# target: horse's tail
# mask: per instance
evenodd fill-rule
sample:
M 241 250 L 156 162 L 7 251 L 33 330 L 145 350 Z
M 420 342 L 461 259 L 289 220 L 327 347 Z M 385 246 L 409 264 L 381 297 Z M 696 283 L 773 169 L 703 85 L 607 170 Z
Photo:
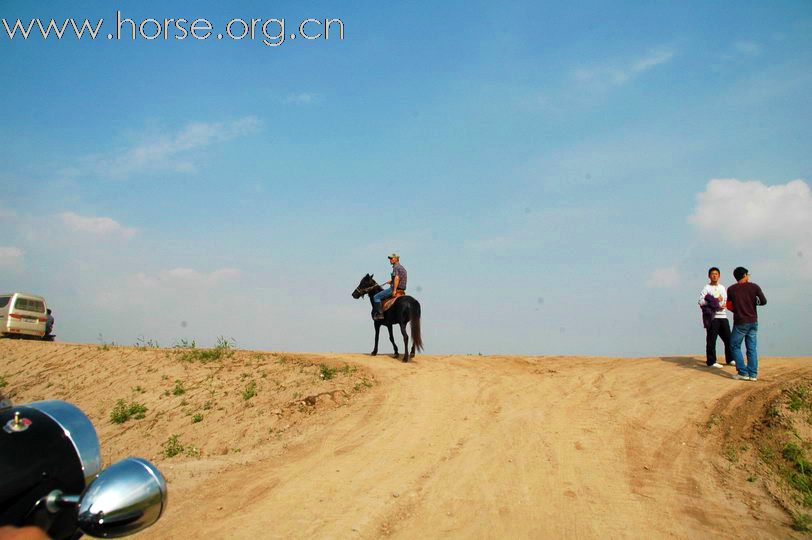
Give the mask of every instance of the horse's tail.
M 421 328 L 420 321 L 421 315 L 420 304 L 415 301 L 410 314 L 411 332 L 413 342 L 417 350 L 422 351 L 423 349 L 423 344 L 421 334 Z

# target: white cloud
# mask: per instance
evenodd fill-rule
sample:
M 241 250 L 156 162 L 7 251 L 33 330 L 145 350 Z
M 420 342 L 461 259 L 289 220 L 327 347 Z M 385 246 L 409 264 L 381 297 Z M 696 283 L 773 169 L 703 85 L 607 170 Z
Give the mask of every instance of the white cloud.
M 238 278 L 241 274 L 239 270 L 234 268 L 224 268 L 213 271 L 209 273 L 205 273 L 189 268 L 182 268 L 180 267 L 169 270 L 164 273 L 165 278 L 173 280 L 178 280 L 188 284 L 202 284 L 210 286 L 216 285 L 222 281 L 228 279 Z
M 756 55 L 760 54 L 762 50 L 762 46 L 758 43 L 751 41 L 738 41 L 733 44 L 733 48 L 738 52 L 747 55 Z
M 123 149 L 111 156 L 97 156 L 90 159 L 91 167 L 96 174 L 113 177 L 125 177 L 141 171 L 152 170 L 166 170 L 184 173 L 194 172 L 196 168 L 193 160 L 187 157 L 190 152 L 255 132 L 259 129 L 261 122 L 254 116 L 249 116 L 230 122 L 193 122 L 174 133 L 150 135 L 148 141 L 139 143 L 129 148 Z
M 812 190 L 804 180 L 794 180 L 785 184 L 768 186 L 758 181 L 742 181 L 734 179 L 714 179 L 708 183 L 705 190 L 697 195 L 695 211 L 688 219 L 700 233 L 713 235 L 722 242 L 739 251 L 740 255 L 746 252 L 750 259 L 758 259 L 762 268 L 773 268 L 777 275 L 799 277 L 806 280 L 812 279 Z
M 740 62 L 749 57 L 754 57 L 760 55 L 763 50 L 763 46 L 759 43 L 748 40 L 742 40 L 731 43 L 729 47 L 723 52 L 718 55 L 719 59 L 725 62 Z
M 8 267 L 15 266 L 22 262 L 23 255 L 23 251 L 17 247 L 9 246 L 0 246 L 0 267 Z
M 0 207 L 0 221 L 9 221 L 15 219 L 17 215 L 15 211 Z
M 617 61 L 601 65 L 577 69 L 574 73 L 575 78 L 582 82 L 618 86 L 628 83 L 641 74 L 657 66 L 667 63 L 675 56 L 676 52 L 669 48 L 657 48 L 638 58 L 627 60 L 621 62 Z
M 753 245 L 764 242 L 774 242 L 796 244 L 809 240 L 812 233 L 812 191 L 807 183 L 802 180 L 794 180 L 786 184 L 769 186 L 759 181 L 742 181 L 735 179 L 713 179 L 708 182 L 705 190 L 697 195 L 694 213 L 687 219 L 701 232 L 715 232 L 721 234 L 726 241 L 739 246 Z
M 242 274 L 237 268 L 223 268 L 208 272 L 203 272 L 190 268 L 178 267 L 153 273 L 142 272 L 118 278 L 114 281 L 100 288 L 96 295 L 98 305 L 114 309 L 124 309 L 130 306 L 146 306 L 163 305 L 164 309 L 193 310 L 211 300 L 206 298 L 209 292 L 231 280 L 237 280 Z
M 649 69 L 668 62 L 674 57 L 675 53 L 672 49 L 664 48 L 648 51 L 648 54 L 640 58 L 633 62 L 629 71 L 634 74 L 641 73 Z
M 73 212 L 65 212 L 58 215 L 64 224 L 70 231 L 81 233 L 88 233 L 101 236 L 118 236 L 127 239 L 135 235 L 136 229 L 122 226 L 121 224 L 109 217 L 94 217 L 82 216 Z
M 650 288 L 673 288 L 680 284 L 681 278 L 679 271 L 674 265 L 669 267 L 657 268 L 651 274 L 645 285 Z
M 299 93 L 297 94 L 292 94 L 288 95 L 285 101 L 288 103 L 300 105 L 307 105 L 315 103 L 321 100 L 319 94 L 309 93 Z

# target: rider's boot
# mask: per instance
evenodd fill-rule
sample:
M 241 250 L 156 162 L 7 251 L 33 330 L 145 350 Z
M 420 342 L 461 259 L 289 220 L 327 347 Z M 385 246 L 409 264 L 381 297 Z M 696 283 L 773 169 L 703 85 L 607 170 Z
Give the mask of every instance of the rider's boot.
M 373 310 L 372 318 L 375 320 L 380 320 L 384 319 L 383 308 L 382 303 L 379 308 L 376 306 Z

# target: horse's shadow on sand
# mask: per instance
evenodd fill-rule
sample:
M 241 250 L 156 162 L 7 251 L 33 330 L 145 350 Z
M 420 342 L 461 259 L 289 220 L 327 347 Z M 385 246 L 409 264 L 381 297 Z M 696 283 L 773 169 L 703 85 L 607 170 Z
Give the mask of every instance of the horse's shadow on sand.
M 658 357 L 662 361 L 667 362 L 679 367 L 696 371 L 728 379 L 732 378 L 732 375 L 736 372 L 735 368 L 728 367 L 718 368 L 707 367 L 704 358 L 692 357 L 682 357 L 672 356 L 670 357 Z

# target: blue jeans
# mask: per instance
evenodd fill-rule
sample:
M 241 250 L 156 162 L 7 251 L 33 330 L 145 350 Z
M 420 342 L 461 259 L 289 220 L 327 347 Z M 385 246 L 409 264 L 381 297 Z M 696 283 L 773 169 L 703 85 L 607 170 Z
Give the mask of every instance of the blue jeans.
M 390 288 L 383 290 L 378 293 L 374 295 L 373 300 L 376 309 L 381 313 L 382 309 L 381 302 L 384 300 L 393 296 L 393 289 L 391 286 Z
M 753 323 L 749 323 L 734 325 L 731 334 L 730 343 L 736 363 L 736 368 L 739 375 L 745 375 L 751 377 L 757 377 L 758 371 L 757 338 L 758 322 Z M 747 351 L 747 366 L 742 355 L 741 346 L 744 339 Z

